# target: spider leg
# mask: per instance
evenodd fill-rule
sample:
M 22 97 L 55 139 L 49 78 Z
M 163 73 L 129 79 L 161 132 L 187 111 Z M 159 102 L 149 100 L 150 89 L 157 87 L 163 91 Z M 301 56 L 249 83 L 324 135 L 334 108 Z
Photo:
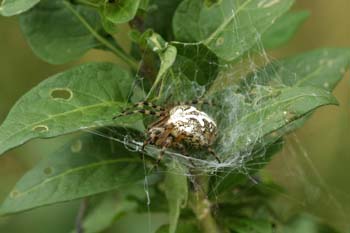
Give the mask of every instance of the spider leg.
M 142 109 L 138 109 L 140 110 L 130 110 L 130 111 L 128 110 L 124 111 L 117 115 L 112 118 L 113 120 L 119 117 L 130 115 L 134 114 L 139 113 L 146 115 L 161 116 L 165 116 L 165 112 L 161 111 L 148 110 Z
M 185 147 L 182 143 L 178 142 L 175 142 L 173 145 L 181 151 L 181 154 L 188 158 L 188 160 L 192 165 L 193 167 L 197 167 L 196 166 L 189 155 Z
M 143 102 L 139 102 L 133 105 L 133 107 L 135 107 L 142 108 L 146 106 L 151 108 L 155 110 L 162 111 L 166 111 L 164 110 L 166 109 L 161 106 L 147 101 L 141 101 Z
M 175 105 L 201 105 L 206 104 L 210 106 L 212 106 L 213 105 L 211 101 L 202 99 L 196 99 L 192 100 L 183 102 L 179 102 Z
M 150 134 L 143 143 L 141 150 L 144 151 L 145 146 L 147 146 L 149 144 L 154 144 L 159 138 L 159 136 L 165 131 L 159 130 L 155 131 L 152 131 Z
M 160 118 L 156 121 L 152 123 L 152 124 L 147 127 L 149 129 L 163 124 L 168 118 L 168 114 L 165 114 L 164 116 Z
M 163 158 L 165 153 L 165 150 L 169 147 L 170 147 L 173 141 L 173 137 L 171 136 L 169 136 L 169 138 L 168 136 L 163 144 L 158 157 L 156 162 L 156 166 L 158 166 Z
M 169 125 L 167 125 L 164 130 L 159 136 L 158 134 L 158 138 L 155 142 L 155 145 L 158 146 L 162 146 L 166 141 L 168 137 L 169 137 L 174 126 L 171 124 Z
M 208 145 L 207 149 L 209 153 L 213 155 L 218 162 L 221 163 L 220 159 L 218 158 L 214 150 L 209 146 Z
M 165 112 L 166 109 L 159 105 L 146 101 L 142 101 L 142 102 L 135 103 L 133 106 L 124 110 L 119 114 L 118 115 L 113 117 L 113 119 L 115 119 L 119 117 L 133 114 L 138 113 L 142 113 L 146 115 L 153 115 L 160 116 L 164 115 L 163 112 Z M 142 109 L 138 110 L 138 109 L 135 110 L 134 108 L 146 108 L 144 107 L 148 107 L 152 109 L 153 110 Z

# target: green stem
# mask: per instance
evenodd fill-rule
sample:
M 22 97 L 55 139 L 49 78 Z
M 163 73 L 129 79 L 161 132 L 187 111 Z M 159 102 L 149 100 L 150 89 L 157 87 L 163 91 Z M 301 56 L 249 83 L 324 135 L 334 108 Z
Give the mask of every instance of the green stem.
M 155 90 L 155 89 L 158 85 L 158 84 L 161 80 L 163 76 L 161 73 L 161 76 L 158 72 L 158 74 L 155 81 L 154 82 L 151 88 L 146 97 L 146 100 L 148 100 L 151 95 Z
M 208 181 L 207 177 L 201 176 L 200 176 L 196 178 L 197 186 L 200 188 L 198 188 L 193 192 L 191 194 L 190 198 L 190 202 L 192 209 L 196 216 L 199 222 L 201 229 L 203 233 L 219 233 L 221 232 L 213 216 L 212 215 L 211 208 L 211 204 L 206 194 L 207 192 Z
M 66 6 L 79 20 L 89 31 L 100 43 L 104 45 L 108 48 L 115 54 L 119 57 L 126 63 L 131 66 L 134 70 L 138 70 L 138 62 L 128 55 L 122 50 L 121 49 L 114 46 L 107 40 L 103 37 L 91 27 L 89 23 L 78 13 L 67 0 L 65 0 L 64 3 Z

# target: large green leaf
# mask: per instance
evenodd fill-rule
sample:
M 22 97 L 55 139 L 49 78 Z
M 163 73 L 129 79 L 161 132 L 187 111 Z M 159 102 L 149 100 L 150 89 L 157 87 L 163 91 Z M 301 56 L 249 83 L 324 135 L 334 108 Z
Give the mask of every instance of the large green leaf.
M 95 48 L 101 46 L 100 42 L 96 40 L 91 31 L 86 28 L 86 25 L 92 30 L 97 34 L 102 27 L 100 21 L 99 15 L 95 10 L 85 6 L 74 6 L 65 1 L 59 0 L 41 0 L 41 2 L 29 11 L 20 16 L 20 26 L 30 46 L 36 55 L 46 61 L 53 64 L 61 64 L 79 58 L 86 52 L 92 48 Z M 85 21 L 85 26 L 67 7 L 67 5 L 71 6 Z
M 186 169 L 180 164 L 175 161 L 168 167 L 167 173 L 165 177 L 165 194 L 167 198 L 169 205 L 169 224 L 170 224 L 168 233 L 175 233 L 177 228 L 178 221 L 182 207 L 186 205 L 187 200 L 188 196 L 188 189 L 186 173 Z
M 133 79 L 128 72 L 115 65 L 108 63 L 92 63 L 80 66 L 56 75 L 44 81 L 20 98 L 11 111 L 0 128 L 0 154 L 33 138 L 44 138 L 53 137 L 83 129 L 109 125 L 125 125 L 121 121 L 113 122 L 112 117 L 123 109 L 122 103 L 127 101 L 129 95 L 133 85 Z M 141 125 L 136 126 L 143 130 Z
M 136 154 L 126 150 L 124 146 L 116 143 L 110 140 L 99 137 L 88 135 L 70 143 L 52 155 L 42 161 L 31 170 L 23 176 L 0 207 L 0 215 L 4 215 L 18 212 L 42 206 L 76 199 L 111 190 L 121 188 L 125 185 L 129 185 L 143 180 L 144 176 L 143 162 Z
M 349 64 L 349 49 L 321 49 L 275 62 L 249 75 L 247 79 L 243 80 L 239 90 L 240 94 L 224 94 L 223 105 L 228 101 L 229 107 L 226 111 L 230 112 L 226 118 L 220 117 L 217 119 L 229 119 L 223 123 L 223 130 L 225 136 L 221 139 L 223 145 L 234 144 L 233 148 L 219 146 L 224 152 L 246 150 L 243 154 L 247 154 L 244 164 L 249 171 L 256 172 L 269 160 L 260 161 L 266 157 L 270 158 L 273 153 L 269 152 L 269 147 L 262 153 L 255 153 L 260 148 L 264 148 L 285 134 L 302 126 L 314 109 L 325 104 L 335 104 L 336 100 L 332 97 L 330 93 L 342 77 Z M 211 179 L 213 195 L 220 193 L 243 181 L 245 177 L 239 171 L 239 165 L 236 169 L 226 169 L 221 176 L 222 178 Z M 214 89 L 223 91 L 225 87 L 232 85 L 235 90 L 235 80 L 225 80 L 225 85 L 215 85 Z M 298 114 L 294 114 L 294 108 L 298 108 Z M 258 148 L 248 149 L 250 144 Z M 232 127 L 224 127 L 228 124 Z M 291 94 L 290 99 L 286 97 Z M 300 97 L 297 92 L 301 93 Z
M 134 16 L 135 16 L 140 3 L 140 0 L 120 0 L 116 1 L 105 1 L 105 3 L 103 7 L 102 14 L 110 21 L 116 24 L 126 23 L 127 22 L 134 18 Z
M 297 12 L 288 13 L 279 18 L 263 35 L 262 38 L 262 43 L 265 48 L 273 48 L 278 47 L 288 42 L 294 35 L 300 27 L 306 20 L 310 14 L 308 11 L 301 11 Z
M 334 48 L 332 49 L 320 49 L 308 52 L 274 62 L 262 68 L 257 72 L 251 73 L 241 84 L 241 91 L 245 93 L 249 92 L 249 95 L 262 95 L 262 90 L 274 87 L 288 86 L 292 87 L 311 86 L 324 89 L 331 92 L 344 75 L 350 63 L 350 49 L 340 48 Z M 286 133 L 300 127 L 304 124 L 311 114 L 311 113 L 294 122 L 283 129 Z
M 249 75 L 247 79 L 242 82 L 243 89 L 253 89 L 256 85 L 273 86 L 279 86 L 283 85 L 292 86 L 312 86 L 324 89 L 330 91 L 332 91 L 344 75 L 350 64 L 350 48 L 331 48 L 327 49 L 320 49 L 304 53 L 274 62 Z
M 274 90 L 271 95 L 261 99 L 259 95 L 256 100 L 253 100 L 251 104 L 245 103 L 243 98 L 238 94 L 233 94 L 228 91 L 221 93 L 226 99 L 233 101 L 225 104 L 234 104 L 233 108 L 225 110 L 225 116 L 220 116 L 221 113 L 217 113 L 221 130 L 220 139 L 217 145 L 224 145 L 219 147 L 224 158 L 231 157 L 257 143 L 262 143 L 261 140 L 266 136 L 300 118 L 319 107 L 324 105 L 337 104 L 337 101 L 330 92 L 318 88 L 310 87 L 288 87 Z
M 254 100 L 250 103 L 246 103 L 244 98 L 240 94 L 230 93 L 231 90 L 221 91 L 220 95 L 224 96 L 224 100 L 221 104 L 224 110 L 217 111 L 216 119 L 218 119 L 220 134 L 216 148 L 218 154 L 224 162 L 223 168 L 219 170 L 221 176 L 210 179 L 210 195 L 211 197 L 219 194 L 244 181 L 246 176 L 252 175 L 265 165 L 274 154 L 280 149 L 279 144 L 275 145 L 273 144 L 286 133 L 283 129 L 297 121 L 317 108 L 324 105 L 337 104 L 337 101 L 330 92 L 318 88 L 310 87 L 286 87 L 275 91 L 271 96 L 260 99 Z
M 208 7 L 203 0 L 185 0 L 179 6 L 174 16 L 173 25 L 173 29 L 177 40 L 202 43 L 215 53 L 220 58 L 230 61 L 240 56 L 255 45 L 260 39 L 261 34 L 265 32 L 273 24 L 275 20 L 286 12 L 293 4 L 293 0 L 282 0 L 278 1 L 272 0 L 223 0 Z
M 7 16 L 11 16 L 15 15 L 20 14 L 28 10 L 37 4 L 41 0 L 3 0 L 1 4 L 0 11 L 0 15 Z

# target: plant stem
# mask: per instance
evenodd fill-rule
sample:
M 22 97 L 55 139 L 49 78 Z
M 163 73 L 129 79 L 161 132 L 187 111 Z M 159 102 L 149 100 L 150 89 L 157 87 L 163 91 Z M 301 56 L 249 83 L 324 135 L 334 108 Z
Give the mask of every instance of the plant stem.
M 162 79 L 163 75 L 158 73 L 157 77 L 156 78 L 156 79 L 151 87 L 151 88 L 146 97 L 146 100 L 148 100 L 151 95 L 155 90 L 158 85 L 158 84 Z
M 198 176 L 196 179 L 196 184 L 198 187 L 191 193 L 190 200 L 190 204 L 199 222 L 201 229 L 203 233 L 220 233 L 219 227 L 218 226 L 215 220 L 212 215 L 211 208 L 211 204 L 206 195 L 207 191 L 208 181 L 207 177 L 202 176 Z
M 100 43 L 104 45 L 108 48 L 115 54 L 119 57 L 126 63 L 131 66 L 134 70 L 138 70 L 138 62 L 136 61 L 121 49 L 111 44 L 108 40 L 103 37 L 96 31 L 91 26 L 79 13 L 73 6 L 66 0 L 64 3 L 66 6 L 79 20 L 89 31 Z
M 86 198 L 85 198 L 81 201 L 81 204 L 79 208 L 78 214 L 76 218 L 76 233 L 83 233 L 84 231 L 82 224 L 83 220 L 83 218 L 84 218 L 88 203 L 88 199 Z

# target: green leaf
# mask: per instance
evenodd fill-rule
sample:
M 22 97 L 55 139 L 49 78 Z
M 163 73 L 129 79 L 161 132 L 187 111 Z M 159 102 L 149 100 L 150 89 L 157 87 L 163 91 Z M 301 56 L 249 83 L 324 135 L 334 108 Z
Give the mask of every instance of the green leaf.
M 89 31 L 77 17 L 71 12 L 67 6 L 69 6 L 76 10 L 85 21 L 92 31 L 97 34 L 102 27 L 98 13 L 94 9 L 84 6 L 74 6 L 65 1 L 59 0 L 42 0 L 39 4 L 31 10 L 20 16 L 20 26 L 30 46 L 35 54 L 42 59 L 53 64 L 60 64 L 77 59 L 90 49 L 101 46 L 100 42 L 96 40 L 91 31 Z
M 158 85 L 160 83 L 174 63 L 176 59 L 177 54 L 177 50 L 175 46 L 169 45 L 159 34 L 151 32 L 151 34 L 147 39 L 147 43 L 150 48 L 159 55 L 160 61 L 161 62 L 159 70 L 155 81 L 152 87 L 149 92 L 148 97 L 154 92 Z
M 136 154 L 126 150 L 124 146 L 108 139 L 104 139 L 101 137 L 88 135 L 88 136 L 75 140 L 41 162 L 23 176 L 0 207 L 0 215 L 5 215 L 27 210 L 38 207 L 51 204 L 68 201 L 116 189 L 122 189 L 125 185 L 129 185 L 143 180 L 144 176 L 143 162 Z
M 216 78 L 219 70 L 218 66 L 219 62 L 215 54 L 213 53 L 204 46 L 200 45 L 198 46 L 177 46 L 178 54 L 173 68 L 175 73 L 183 73 L 189 80 L 193 80 L 201 85 L 205 85 L 209 83 Z
M 87 215 L 83 222 L 82 227 L 84 229 L 84 233 L 98 233 L 103 231 L 107 229 L 124 214 L 131 211 L 136 209 L 137 205 L 135 202 L 127 200 L 126 198 L 119 198 L 115 195 L 108 195 Z M 76 233 L 73 230 L 72 233 Z
M 217 143 L 224 145 L 228 145 L 223 152 L 229 156 L 240 152 L 247 149 L 250 145 L 254 145 L 264 137 L 300 118 L 319 107 L 324 105 L 337 104 L 337 101 L 333 95 L 329 92 L 318 88 L 310 87 L 287 87 L 272 91 L 271 96 L 261 100 L 259 95 L 257 100 L 253 100 L 252 104 L 240 103 L 236 107 L 237 109 L 232 109 L 233 113 L 225 112 L 226 115 L 237 115 L 234 122 L 229 121 L 233 119 L 221 117 L 221 122 L 219 123 L 227 126 L 221 130 L 221 135 L 222 139 Z M 228 98 L 234 98 L 238 101 L 243 101 L 242 97 L 234 94 Z M 226 97 L 230 94 L 226 92 L 223 93 Z M 230 142 L 234 142 L 232 147 Z M 257 105 L 256 101 L 259 101 Z
M 120 112 L 128 98 L 130 91 L 133 85 L 133 79 L 130 74 L 126 71 L 113 64 L 107 63 L 93 63 L 83 65 L 53 76 L 41 83 L 19 99 L 8 115 L 4 122 L 0 127 L 0 154 L 12 148 L 20 145 L 34 138 L 46 138 L 53 137 L 84 129 L 92 128 L 100 126 L 113 125 L 125 125 L 125 121 L 121 122 L 117 121 L 113 122 L 112 117 Z M 142 132 L 143 126 L 137 123 L 134 128 L 138 128 Z
M 255 219 L 235 219 L 237 220 L 232 220 L 228 221 L 228 225 L 230 229 L 236 233 L 270 233 L 274 232 L 272 228 L 272 224 L 269 222 L 265 220 Z
M 138 8 L 140 3 L 140 0 L 118 0 L 116 1 L 105 1 L 105 3 L 103 7 L 102 14 L 105 17 L 110 21 L 116 24 L 126 23 L 127 22 L 133 19 L 136 14 Z
M 299 214 L 298 216 L 294 216 L 286 225 L 281 227 L 281 232 L 290 233 L 306 233 L 304 232 L 313 233 L 338 233 L 338 231 L 324 224 L 320 223 L 317 219 L 310 215 L 306 214 Z
M 170 224 L 168 233 L 173 233 L 177 232 L 176 230 L 178 223 L 179 215 L 180 217 L 181 208 L 185 206 L 187 201 L 188 195 L 188 189 L 186 173 L 186 169 L 180 164 L 173 159 L 173 162 L 168 168 L 164 183 L 165 189 L 165 194 L 167 198 L 169 206 L 169 222 Z
M 173 25 L 173 29 L 177 40 L 189 42 L 197 42 L 205 45 L 219 57 L 225 60 L 230 61 L 240 56 L 260 41 L 260 35 L 264 33 L 268 28 L 272 26 L 275 20 L 286 12 L 293 4 L 293 0 L 279 0 L 281 1 L 269 0 L 264 1 L 258 0 L 223 0 L 209 7 L 201 0 L 185 0 L 179 6 L 174 16 Z
M 350 62 L 350 48 L 334 48 L 332 49 L 320 49 L 301 54 L 272 63 L 249 75 L 248 78 L 241 82 L 241 92 L 260 93 L 263 88 L 286 86 L 294 87 L 311 86 L 324 89 L 328 91 L 332 91 L 336 87 L 337 83 L 341 80 L 349 66 Z M 284 130 L 284 134 L 300 127 L 304 124 L 311 114 L 311 113 L 289 125 Z
M 332 91 L 340 80 L 341 80 L 349 66 L 350 62 L 350 48 L 330 48 L 328 49 L 320 49 L 304 53 L 272 63 L 267 66 L 260 69 L 260 71 L 251 74 L 242 84 L 243 88 L 247 89 L 251 89 L 254 85 L 277 86 L 283 85 L 300 87 L 303 86 L 312 86 L 330 91 Z
M 275 48 L 281 46 L 289 41 L 294 35 L 301 26 L 308 18 L 311 14 L 307 11 L 301 11 L 297 12 L 288 13 L 282 16 L 264 33 L 262 37 L 262 41 L 263 47 L 268 49 Z
M 161 77 L 164 76 L 169 69 L 174 63 L 176 58 L 177 52 L 177 51 L 176 47 L 169 45 L 165 51 L 160 53 L 159 55 L 161 62 L 161 64 L 157 77 Z
M 308 86 L 304 87 L 286 87 L 278 89 L 272 89 L 270 96 L 258 96 L 249 103 L 240 95 L 226 91 L 219 93 L 230 102 L 226 103 L 222 102 L 221 107 L 224 107 L 225 116 L 220 116 L 220 111 L 214 119 L 219 119 L 219 127 L 221 134 L 217 144 L 217 151 L 221 158 L 231 160 L 242 156 L 242 160 L 232 165 L 227 169 L 222 169 L 222 178 L 215 178 L 211 180 L 211 195 L 218 194 L 245 180 L 246 175 L 240 173 L 239 170 L 243 164 L 248 169 L 248 174 L 256 172 L 266 164 L 269 160 L 280 148 L 278 144 L 270 146 L 288 132 L 284 129 L 294 123 L 319 107 L 332 104 L 337 104 L 337 101 L 330 92 L 317 88 Z M 230 106 L 226 107 L 227 103 Z
M 169 1 L 159 0 L 150 0 L 148 13 L 146 19 L 145 17 L 144 25 L 145 23 L 145 28 L 151 28 L 156 32 L 158 33 L 168 41 L 174 40 L 173 39 L 173 37 L 171 27 L 169 27 L 173 18 L 174 13 L 176 9 L 182 0 L 173 0 Z
M 41 0 L 3 0 L 1 4 L 0 11 L 0 15 L 7 16 L 11 16 L 15 15 L 20 14 L 28 10 L 37 4 Z

